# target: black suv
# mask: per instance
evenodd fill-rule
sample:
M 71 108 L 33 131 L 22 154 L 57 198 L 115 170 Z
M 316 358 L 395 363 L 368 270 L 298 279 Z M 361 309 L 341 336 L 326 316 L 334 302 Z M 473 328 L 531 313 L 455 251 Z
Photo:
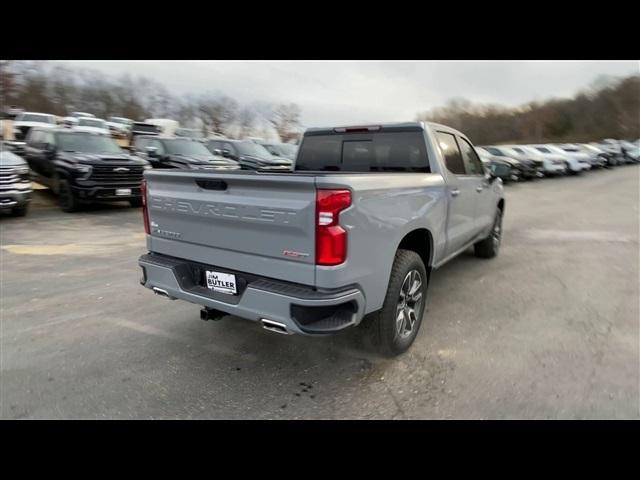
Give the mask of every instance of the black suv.
M 134 142 L 133 148 L 136 154 L 148 161 L 155 168 L 170 168 L 216 170 L 237 170 L 241 169 L 236 161 L 212 154 L 200 141 L 194 139 L 160 136 L 137 136 Z
M 292 170 L 293 164 L 291 160 L 273 155 L 264 147 L 252 141 L 248 140 L 211 139 L 205 143 L 207 148 L 215 154 L 237 161 L 243 169 L 260 170 L 288 171 Z
M 129 201 L 132 206 L 137 207 L 142 205 L 140 187 L 144 170 L 150 167 L 148 163 L 125 152 L 108 136 L 65 129 L 42 129 L 35 127 L 28 134 L 25 147 L 25 158 L 39 183 L 46 185 L 58 196 L 61 208 L 68 213 L 78 210 L 82 203 L 101 201 Z

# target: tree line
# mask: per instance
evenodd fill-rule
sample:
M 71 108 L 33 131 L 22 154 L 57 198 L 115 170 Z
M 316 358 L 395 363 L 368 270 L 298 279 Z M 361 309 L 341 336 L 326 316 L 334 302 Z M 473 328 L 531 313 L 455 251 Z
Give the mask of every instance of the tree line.
M 273 128 L 284 143 L 298 137 L 300 128 L 300 107 L 294 103 L 273 104 L 262 102 L 245 105 L 220 92 L 208 92 L 197 95 L 176 96 L 168 91 L 160 82 L 141 76 L 134 77 L 128 74 L 113 78 L 94 70 L 71 68 L 64 65 L 43 61 L 11 61 L 1 60 L 0 65 L 0 95 L 3 107 L 14 105 L 29 111 L 44 112 L 64 117 L 73 111 L 88 112 L 105 119 L 111 116 L 119 116 L 141 121 L 147 118 L 169 118 L 179 121 L 182 127 L 202 129 L 205 134 L 211 132 L 234 138 L 240 138 L 251 135 L 269 136 L 269 130 Z
M 583 143 L 610 138 L 633 141 L 640 137 L 640 74 L 624 78 L 601 77 L 588 87 L 567 99 L 552 99 L 540 102 L 532 102 L 513 108 L 496 105 L 479 104 L 460 98 L 449 100 L 445 105 L 417 115 L 416 119 L 431 121 L 448 125 L 465 133 L 475 143 L 481 145 L 485 144 Z

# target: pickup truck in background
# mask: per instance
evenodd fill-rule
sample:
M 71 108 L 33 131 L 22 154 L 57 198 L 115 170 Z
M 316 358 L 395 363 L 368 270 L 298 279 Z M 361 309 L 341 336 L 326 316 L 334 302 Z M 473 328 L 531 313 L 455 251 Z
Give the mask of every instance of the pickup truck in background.
M 141 284 L 164 297 L 184 300 L 203 306 L 200 317 L 208 321 L 229 314 L 261 323 L 265 329 L 284 334 L 295 333 L 318 335 L 334 333 L 365 321 L 376 336 L 380 350 L 388 354 L 401 354 L 412 345 L 422 321 L 431 272 L 473 245 L 478 257 L 491 258 L 499 252 L 505 203 L 501 180 L 486 172 L 469 139 L 454 129 L 439 124 L 413 122 L 360 127 L 316 128 L 305 131 L 292 173 L 245 171 L 229 173 L 167 170 L 145 170 L 143 211 L 148 253 L 138 258 L 142 273 Z
M 108 136 L 65 128 L 45 129 L 38 127 L 31 129 L 28 135 L 25 148 L 25 159 L 28 163 L 37 182 L 50 188 L 51 192 L 58 197 L 59 204 L 63 211 L 71 213 L 79 210 L 83 204 L 98 202 L 127 201 L 134 207 L 142 207 L 141 186 L 144 169 L 151 168 L 147 161 L 130 155 L 124 151 Z
M 9 210 L 13 216 L 26 216 L 31 199 L 32 189 L 30 179 L 30 172 L 28 164 L 19 156 L 9 150 L 4 148 L 4 142 L 0 142 L 0 211 Z
M 240 165 L 233 160 L 212 154 L 201 142 L 195 139 L 184 137 L 148 136 L 141 135 L 136 137 L 132 150 L 136 155 L 150 163 L 152 167 L 165 169 L 169 168 L 192 169 L 224 170 L 228 171 L 240 169 Z

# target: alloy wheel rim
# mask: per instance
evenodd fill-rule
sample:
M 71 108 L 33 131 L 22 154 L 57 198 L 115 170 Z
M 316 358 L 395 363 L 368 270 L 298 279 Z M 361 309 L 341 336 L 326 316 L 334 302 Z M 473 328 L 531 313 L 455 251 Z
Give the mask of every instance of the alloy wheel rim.
M 399 338 L 408 338 L 414 331 L 418 318 L 423 300 L 423 295 L 422 288 L 423 282 L 422 277 L 419 271 L 414 269 L 407 273 L 403 281 L 400 292 L 396 310 L 396 331 Z
M 498 213 L 494 227 L 492 231 L 492 238 L 494 246 L 494 248 L 496 251 L 499 247 L 501 239 L 501 225 L 502 217 L 500 213 Z

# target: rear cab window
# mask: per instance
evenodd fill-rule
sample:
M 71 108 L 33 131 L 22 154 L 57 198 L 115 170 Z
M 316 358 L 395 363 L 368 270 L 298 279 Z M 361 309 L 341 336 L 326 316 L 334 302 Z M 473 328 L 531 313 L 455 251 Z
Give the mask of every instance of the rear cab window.
M 295 170 L 302 171 L 384 172 L 416 172 L 429 173 L 430 169 L 423 131 L 418 129 L 410 131 L 363 131 L 335 133 L 327 132 L 315 132 L 305 135 L 296 160 Z

